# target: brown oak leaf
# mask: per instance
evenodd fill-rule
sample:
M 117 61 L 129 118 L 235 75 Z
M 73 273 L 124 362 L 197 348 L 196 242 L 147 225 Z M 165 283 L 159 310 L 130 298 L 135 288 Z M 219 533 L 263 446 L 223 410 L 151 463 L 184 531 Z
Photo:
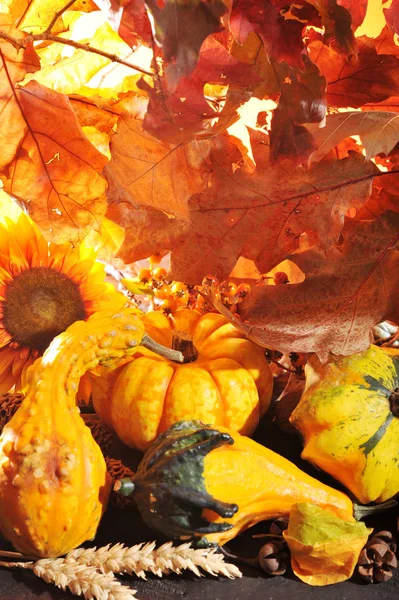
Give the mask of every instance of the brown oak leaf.
M 166 248 L 173 247 L 178 244 L 179 240 L 189 229 L 188 224 L 182 220 L 169 218 L 166 214 L 157 210 L 147 209 L 134 209 L 129 202 L 122 202 L 110 204 L 106 217 L 125 228 L 125 237 L 122 245 L 118 253 L 118 257 L 122 259 L 125 263 L 129 263 L 133 260 L 141 260 L 158 252 L 160 248 Z
M 205 141 L 193 141 L 189 144 L 171 144 L 160 141 L 143 130 L 143 123 L 132 114 L 126 112 L 120 117 L 116 133 L 111 137 L 111 160 L 104 171 L 109 183 L 108 198 L 110 203 L 119 202 L 126 202 L 136 209 L 142 207 L 156 209 L 178 219 L 188 220 L 188 198 L 206 189 L 207 181 L 205 176 L 209 144 Z
M 310 158 L 310 162 L 318 162 L 343 140 L 350 136 L 359 135 L 366 152 L 366 158 L 370 159 L 381 153 L 388 155 L 399 141 L 399 114 L 387 112 L 367 112 L 349 111 L 347 112 L 328 115 L 324 128 L 315 124 L 305 125 L 312 135 L 317 149 L 313 153 Z
M 308 46 L 310 58 L 318 67 L 327 80 L 327 101 L 330 106 L 339 107 L 350 107 L 357 108 L 368 102 L 380 102 L 391 96 L 399 95 L 399 61 L 395 56 L 378 54 L 375 48 L 374 40 L 363 36 L 358 39 L 358 55 L 348 60 L 318 40 L 312 41 Z
M 254 286 L 241 306 L 239 320 L 225 307 L 218 300 L 214 290 L 214 302 L 219 311 L 250 339 L 263 346 L 286 352 L 315 352 L 325 361 L 329 354 L 346 355 L 365 350 L 372 341 L 370 330 L 375 324 L 385 319 L 397 321 L 399 306 L 397 294 L 399 266 L 399 214 L 386 213 L 373 221 L 348 221 L 343 230 L 340 242 L 325 253 L 314 248 L 290 258 L 307 274 L 304 283 L 272 286 Z
M 211 154 L 212 169 L 206 191 L 191 198 L 189 204 L 191 231 L 172 249 L 172 270 L 174 278 L 191 283 L 198 283 L 209 272 L 222 279 L 229 275 L 240 255 L 253 260 L 261 272 L 267 272 L 298 249 L 300 236 L 305 232 L 312 231 L 317 238 L 319 247 L 327 250 L 339 237 L 346 211 L 351 207 L 361 206 L 370 194 L 372 178 L 380 173 L 375 165 L 358 153 L 350 153 L 349 157 L 338 161 L 333 158 L 324 161 L 308 169 L 300 168 L 294 169 L 289 161 L 272 168 L 268 164 L 265 144 L 268 136 L 258 134 L 253 141 L 252 147 L 257 166 L 254 171 L 243 168 L 233 168 L 240 162 L 239 151 L 224 135 L 214 142 L 214 148 Z

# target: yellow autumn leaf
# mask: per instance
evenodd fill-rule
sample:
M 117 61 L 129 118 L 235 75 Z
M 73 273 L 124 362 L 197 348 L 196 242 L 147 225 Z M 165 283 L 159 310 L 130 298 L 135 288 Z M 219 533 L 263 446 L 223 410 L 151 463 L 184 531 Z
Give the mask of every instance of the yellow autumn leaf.
M 288 527 L 283 534 L 291 553 L 291 566 L 296 576 L 307 584 L 314 586 L 324 586 L 347 580 L 352 576 L 361 551 L 373 529 L 368 529 L 363 522 L 348 522 L 321 508 L 309 503 L 301 503 L 292 506 Z
M 53 20 L 56 14 L 69 4 L 70 0 L 39 0 L 0 0 L 0 12 L 11 15 L 14 24 L 19 26 L 19 28 L 29 33 L 36 34 L 41 33 L 46 30 Z M 76 0 L 68 10 L 85 12 L 98 11 L 97 5 L 91 0 Z M 58 33 L 59 29 L 55 25 L 52 29 L 52 33 Z
M 134 90 L 142 96 L 143 92 L 136 85 L 142 74 L 127 66 L 111 62 L 108 58 L 84 49 L 74 48 L 61 42 L 37 47 L 37 51 L 40 57 L 42 66 L 41 70 L 33 77 L 27 76 L 26 81 L 33 79 L 52 89 L 65 94 L 77 94 L 88 97 L 95 96 L 105 96 L 109 98 L 117 98 L 120 93 Z M 100 12 L 84 14 L 75 11 L 66 13 L 63 17 L 65 31 L 58 36 L 72 41 L 82 43 L 89 43 L 91 47 L 116 56 L 134 64 L 138 64 L 148 69 L 150 64 L 152 53 L 149 49 L 140 49 L 134 52 L 130 48 L 109 25 L 104 14 Z

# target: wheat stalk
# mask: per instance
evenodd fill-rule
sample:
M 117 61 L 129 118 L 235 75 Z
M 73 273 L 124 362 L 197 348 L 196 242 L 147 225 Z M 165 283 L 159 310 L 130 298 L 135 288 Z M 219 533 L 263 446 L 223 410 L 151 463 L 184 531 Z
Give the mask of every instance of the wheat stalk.
M 174 547 L 172 542 L 168 542 L 157 548 L 155 542 L 139 544 L 129 548 L 119 543 L 98 548 L 91 548 L 87 549 L 79 548 L 69 553 L 65 560 L 88 566 L 93 566 L 105 573 L 120 573 L 133 574 L 144 579 L 146 578 L 146 572 L 150 572 L 160 577 L 172 572 L 179 574 L 184 570 L 190 570 L 198 576 L 202 575 L 200 569 L 213 576 L 222 575 L 229 578 L 242 577 L 241 571 L 234 565 L 224 562 L 224 556 L 217 552 L 217 548 L 194 549 L 189 542 Z
M 32 570 L 35 575 L 41 578 L 48 583 L 53 584 L 63 590 L 69 589 L 73 594 L 82 596 L 87 600 L 135 600 L 135 591 L 121 584 L 114 576 L 112 572 L 106 573 L 100 572 L 96 567 L 78 563 L 60 558 L 58 559 L 41 559 L 34 562 L 8 562 L 0 561 L 0 566 L 11 568 L 22 568 Z

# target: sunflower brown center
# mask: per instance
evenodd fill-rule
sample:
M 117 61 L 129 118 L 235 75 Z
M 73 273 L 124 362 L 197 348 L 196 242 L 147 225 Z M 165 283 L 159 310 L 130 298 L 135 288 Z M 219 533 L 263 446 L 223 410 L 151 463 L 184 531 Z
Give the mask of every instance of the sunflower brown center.
M 54 269 L 46 267 L 37 267 L 23 271 L 12 280 L 6 287 L 4 299 L 2 303 L 3 313 L 3 324 L 15 343 L 42 351 L 46 349 L 54 337 L 66 330 L 68 326 L 77 320 L 81 320 L 86 318 L 84 303 L 78 285 L 64 274 Z

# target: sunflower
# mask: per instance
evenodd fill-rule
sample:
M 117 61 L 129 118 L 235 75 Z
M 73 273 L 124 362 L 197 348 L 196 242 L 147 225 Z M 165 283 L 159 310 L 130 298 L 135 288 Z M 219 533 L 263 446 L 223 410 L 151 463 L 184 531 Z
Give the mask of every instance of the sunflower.
M 96 252 L 83 244 L 74 249 L 68 244 L 47 243 L 37 226 L 23 213 L 16 222 L 6 219 L 5 224 L 0 224 L 0 393 L 7 392 L 14 386 L 19 389 L 27 369 L 45 350 L 53 339 L 75 321 L 85 320 L 96 311 L 113 308 L 117 312 L 125 303 L 127 299 L 105 280 L 106 275 L 103 264 L 96 262 Z

